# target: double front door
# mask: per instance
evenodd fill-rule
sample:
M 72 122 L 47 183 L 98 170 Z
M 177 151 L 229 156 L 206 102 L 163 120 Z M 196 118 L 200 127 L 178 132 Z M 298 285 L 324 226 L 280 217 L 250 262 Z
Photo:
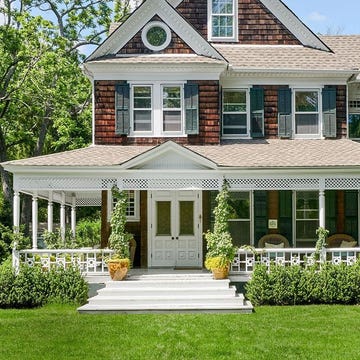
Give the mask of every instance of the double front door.
M 148 212 L 149 216 L 148 220 L 149 258 L 149 267 L 202 267 L 202 200 L 200 191 L 148 191 Z

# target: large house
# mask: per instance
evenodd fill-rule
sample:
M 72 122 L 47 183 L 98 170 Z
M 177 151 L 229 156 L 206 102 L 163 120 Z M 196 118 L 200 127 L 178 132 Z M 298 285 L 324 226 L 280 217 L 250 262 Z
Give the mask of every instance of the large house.
M 135 264 L 144 267 L 201 267 L 205 256 L 203 234 L 210 227 L 216 194 L 225 180 L 230 186 L 233 211 L 230 228 L 236 245 L 257 245 L 264 235 L 274 233 L 283 235 L 292 248 L 314 247 L 316 240 L 315 230 L 320 226 L 327 228 L 331 234 L 347 234 L 359 244 L 360 145 L 356 140 L 360 138 L 360 36 L 316 36 L 281 0 L 145 0 L 125 22 L 113 28 L 111 34 L 84 62 L 83 69 L 93 86 L 93 144 L 87 148 L 28 159 L 7 162 L 2 166 L 14 175 L 14 226 L 19 227 L 20 192 L 33 196 L 33 249 L 37 248 L 38 219 L 38 199 L 48 199 L 48 230 L 53 231 L 53 203 L 59 203 L 61 208 L 61 229 L 65 228 L 65 207 L 72 207 L 72 230 L 76 225 L 76 207 L 94 205 L 102 208 L 102 247 L 106 247 L 109 230 L 108 222 L 113 203 L 110 190 L 115 185 L 129 193 L 128 229 L 135 234 L 137 245 Z

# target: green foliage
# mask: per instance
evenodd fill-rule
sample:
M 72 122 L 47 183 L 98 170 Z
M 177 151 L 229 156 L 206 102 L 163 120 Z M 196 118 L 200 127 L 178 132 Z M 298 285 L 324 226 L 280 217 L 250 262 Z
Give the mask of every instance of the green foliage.
M 117 201 L 110 218 L 111 233 L 109 237 L 109 245 L 112 250 L 114 250 L 115 256 L 119 258 L 130 258 L 129 243 L 133 235 L 128 233 L 125 229 L 126 223 L 126 211 L 128 204 L 127 205 L 128 198 L 126 192 L 122 191 L 118 191 L 115 187 L 112 191 L 117 200 Z
M 296 266 L 283 267 L 274 264 L 268 272 L 266 265 L 257 265 L 251 279 L 246 286 L 246 295 L 254 305 L 290 305 L 313 304 L 360 304 L 360 261 L 351 266 L 343 264 L 339 265 L 323 264 L 320 270 L 315 266 L 307 268 Z
M 228 229 L 228 221 L 231 215 L 231 207 L 229 204 L 229 198 L 228 187 L 226 183 L 225 183 L 222 189 L 219 193 L 216 198 L 217 205 L 214 210 L 215 219 L 214 222 L 214 228 L 213 232 L 208 230 L 205 234 L 205 238 L 207 242 L 207 250 L 206 259 L 209 259 L 213 257 L 223 257 L 223 262 L 228 263 L 232 262 L 235 256 L 237 248 L 233 246 L 232 239 Z
M 76 228 L 76 242 L 79 247 L 94 247 L 100 244 L 101 240 L 101 220 L 99 219 L 94 220 L 90 219 L 84 219 L 77 222 Z
M 64 269 L 52 269 L 49 271 L 45 271 L 39 266 L 30 267 L 25 265 L 21 267 L 19 272 L 16 276 L 10 260 L 6 260 L 0 267 L 0 308 L 31 308 L 41 306 L 50 302 L 63 303 L 82 304 L 86 302 L 88 291 L 88 285 L 78 270 L 71 267 Z
M 21 249 L 28 248 L 30 244 L 30 239 L 24 236 L 22 232 L 15 233 L 11 228 L 4 225 L 0 223 L 0 263 L 11 255 L 12 248 L 16 242 L 17 246 L 17 249 Z

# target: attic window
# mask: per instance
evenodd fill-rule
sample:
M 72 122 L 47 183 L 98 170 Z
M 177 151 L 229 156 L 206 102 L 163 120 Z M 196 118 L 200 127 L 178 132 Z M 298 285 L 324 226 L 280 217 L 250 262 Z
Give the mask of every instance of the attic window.
M 166 48 L 170 44 L 171 38 L 171 32 L 168 26 L 163 23 L 159 21 L 154 21 L 149 23 L 143 28 L 142 33 L 142 40 L 145 46 L 149 49 L 153 51 L 160 51 Z

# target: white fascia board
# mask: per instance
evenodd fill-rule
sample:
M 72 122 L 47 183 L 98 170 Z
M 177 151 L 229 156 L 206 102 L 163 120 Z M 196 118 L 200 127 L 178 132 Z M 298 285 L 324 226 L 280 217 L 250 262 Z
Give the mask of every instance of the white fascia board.
M 221 60 L 225 60 L 221 54 L 209 43 L 166 1 L 160 0 L 146 0 L 140 7 L 135 10 L 131 16 L 108 37 L 85 61 L 86 62 L 96 59 L 96 58 L 115 54 L 132 39 L 134 35 L 143 28 L 144 25 L 156 15 L 160 16 L 167 25 L 181 38 L 185 41 L 189 47 L 198 54 L 214 58 Z
M 260 0 L 263 4 L 301 43 L 306 46 L 319 49 L 326 51 L 331 51 L 331 49 L 317 36 L 294 14 L 282 1 L 276 0 Z
M 218 80 L 220 76 L 227 68 L 227 64 L 185 64 L 187 63 L 181 64 L 135 64 L 131 65 L 131 71 L 129 71 L 129 64 L 113 64 L 97 62 L 84 64 L 85 72 L 94 80 L 112 80 L 116 79 L 127 80 L 155 80 L 159 79 L 164 80 L 168 78 L 172 80 Z

